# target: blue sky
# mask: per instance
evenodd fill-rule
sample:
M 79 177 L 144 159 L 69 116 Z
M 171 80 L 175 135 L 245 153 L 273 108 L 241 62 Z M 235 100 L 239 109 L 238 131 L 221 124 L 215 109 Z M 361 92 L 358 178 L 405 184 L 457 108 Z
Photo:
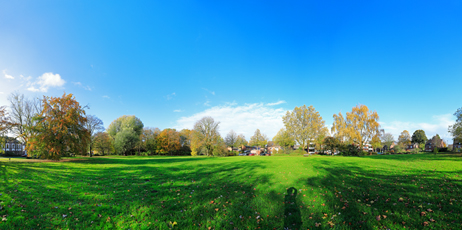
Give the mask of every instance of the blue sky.
M 282 126 L 281 115 L 297 106 L 313 105 L 330 127 L 332 123 L 332 115 L 341 111 L 345 113 L 358 104 L 363 104 L 378 112 L 383 128 L 397 137 L 406 128 L 411 134 L 417 129 L 424 129 L 429 137 L 437 133 L 448 140 L 447 126 L 455 121 L 453 114 L 460 106 L 462 75 L 462 1 L 295 1 L 291 2 L 251 1 L 105 1 L 2 1 L 0 8 L 0 105 L 8 105 L 7 96 L 15 90 L 30 96 L 60 96 L 64 92 L 74 94 L 79 102 L 90 107 L 88 113 L 101 117 L 106 127 L 120 115 L 137 115 L 146 126 L 164 128 L 192 128 L 194 122 L 203 116 L 210 115 L 220 122 L 222 136 L 233 129 L 249 138 L 258 127 L 271 138 Z

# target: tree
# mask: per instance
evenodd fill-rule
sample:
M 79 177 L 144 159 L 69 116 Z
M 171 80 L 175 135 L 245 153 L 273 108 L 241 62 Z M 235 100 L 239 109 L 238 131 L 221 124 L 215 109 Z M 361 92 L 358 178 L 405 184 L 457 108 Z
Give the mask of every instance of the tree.
M 390 133 L 386 133 L 381 136 L 381 141 L 385 146 L 386 144 L 389 149 L 390 147 L 393 143 L 394 142 L 394 138 L 392 134 Z
M 191 143 L 192 155 L 194 155 L 201 151 L 205 153 L 207 156 L 212 155 L 213 148 L 216 144 L 220 137 L 218 130 L 219 126 L 219 122 L 215 122 L 212 117 L 204 117 L 195 123 Z
M 374 151 L 378 150 L 376 149 L 381 149 L 382 147 L 382 141 L 381 143 L 380 135 L 376 135 L 372 138 L 371 143 L 372 148 L 373 146 Z
M 349 144 L 350 140 L 349 141 L 349 137 L 347 134 L 347 130 L 348 132 L 346 121 L 340 111 L 339 114 L 334 114 L 333 117 L 334 120 L 333 125 L 331 128 L 331 132 L 335 138 L 336 138 L 341 142 L 339 143 Z
M 261 133 L 259 129 L 257 129 L 254 134 L 250 139 L 249 144 L 252 146 L 264 147 L 267 144 L 268 140 L 267 136 L 265 134 L 261 134 Z
M 273 137 L 272 141 L 278 145 L 285 149 L 290 147 L 291 146 L 295 145 L 295 142 L 292 136 L 283 128 L 281 128 L 278 132 L 275 137 Z
M 295 107 L 293 111 L 291 112 L 288 111 L 284 117 L 283 115 L 283 122 L 287 131 L 293 138 L 303 148 L 307 147 L 307 151 L 309 152 L 309 145 L 311 141 L 315 141 L 321 135 L 325 132 L 325 122 L 313 106 L 306 107 L 306 105 L 299 107 Z
M 458 139 L 462 139 L 462 108 L 461 106 L 454 114 L 455 117 L 456 115 L 456 123 L 448 127 L 450 128 L 448 130 L 450 134 L 451 133 L 454 138 Z
M 179 151 L 181 146 L 180 143 L 180 136 L 178 132 L 174 129 L 164 129 L 159 135 L 157 138 L 158 141 L 162 152 L 165 152 L 171 155 L 175 152 Z
M 237 137 L 235 145 L 238 146 L 244 146 L 248 145 L 248 142 L 243 134 L 239 134 Z
M 228 136 L 226 136 L 224 141 L 226 145 L 231 147 L 231 151 L 233 151 L 233 147 L 236 146 L 237 141 L 238 137 L 238 135 L 232 130 L 226 135 Z
M 107 154 L 108 153 L 114 148 L 113 145 L 113 140 L 109 135 L 108 133 L 104 132 L 99 132 L 94 135 L 93 145 L 96 150 L 103 155 Z
M 107 130 L 108 134 L 114 139 L 114 147 L 118 153 L 126 155 L 128 151 L 132 151 L 140 139 L 140 136 L 144 126 L 140 119 L 133 115 L 131 116 L 123 115 L 112 122 L 109 126 Z M 120 133 L 121 137 L 118 137 Z
M 26 148 L 30 152 L 37 153 L 43 158 L 58 160 L 62 157 L 77 153 L 85 153 L 90 139 L 90 132 L 84 127 L 87 121 L 84 110 L 75 99 L 72 94 L 65 94 L 61 97 L 44 97 L 42 101 L 43 107 L 42 111 L 35 118 L 36 125 L 28 128 L 32 129 L 32 135 Z
M 342 120 L 341 112 L 337 117 L 334 113 L 334 123 L 332 127 L 332 132 L 339 133 L 336 135 L 340 135 L 348 141 L 355 143 L 360 145 L 360 149 L 375 136 L 379 134 L 379 122 L 378 124 L 379 117 L 376 111 L 369 111 L 368 107 L 364 105 L 359 105 L 352 108 L 352 111 L 346 113 L 346 120 Z
M 339 147 L 340 141 L 336 138 L 328 136 L 329 137 L 324 138 L 323 142 L 324 146 L 325 149 L 331 152 L 331 155 L 333 155 L 333 154 L 338 147 Z
M 15 124 L 12 130 L 16 137 L 22 141 L 26 146 L 28 140 L 31 136 L 32 127 L 35 125 L 34 117 L 39 114 L 42 110 L 42 105 L 40 100 L 35 98 L 33 99 L 25 98 L 24 94 L 20 94 L 14 91 L 8 98 L 10 103 L 11 115 L 12 122 L 16 123 Z
M 408 131 L 406 130 L 404 130 L 400 135 L 398 138 L 398 143 L 402 144 L 403 146 L 406 145 L 410 144 L 411 142 L 411 137 Z
M 428 140 L 424 130 L 416 130 L 413 134 L 411 138 L 411 142 L 419 144 L 419 146 L 424 146 L 427 141 Z
M 95 135 L 95 134 L 99 132 L 104 131 L 103 121 L 97 117 L 93 115 L 87 115 L 87 120 L 85 124 L 87 130 L 89 130 L 90 134 L 90 144 L 89 142 L 90 157 L 92 157 L 92 147 L 94 143 Z
M 158 128 L 152 128 L 146 127 L 148 128 L 144 128 L 142 133 L 140 136 L 141 141 L 142 143 L 142 147 L 147 151 L 153 154 L 154 154 L 161 150 L 161 148 L 157 139 L 161 132 Z
M 431 143 L 434 150 L 436 148 L 437 149 L 441 147 L 442 147 L 441 140 L 440 136 L 437 133 L 436 135 L 432 137 L 432 139 Z

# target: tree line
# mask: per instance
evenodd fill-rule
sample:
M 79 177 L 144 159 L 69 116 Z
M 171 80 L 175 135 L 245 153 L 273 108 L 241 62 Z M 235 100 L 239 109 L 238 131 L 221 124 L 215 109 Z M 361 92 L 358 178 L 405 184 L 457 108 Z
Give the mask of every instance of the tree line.
M 228 147 L 236 147 L 248 145 L 262 147 L 268 146 L 269 138 L 258 129 L 248 142 L 243 134 L 237 134 L 232 130 L 223 138 L 219 132 L 219 122 L 210 117 L 204 117 L 195 123 L 193 129 L 184 129 L 179 131 L 169 128 L 162 130 L 155 128 L 145 127 L 141 120 L 134 115 L 130 116 L 124 115 L 115 120 L 105 129 L 102 120 L 93 115 L 86 114 L 87 106 L 81 106 L 72 94 L 64 94 L 60 97 L 44 97 L 40 99 L 30 99 L 19 93 L 13 93 L 8 98 L 10 105 L 9 113 L 6 106 L 0 107 L 0 135 L 4 140 L 8 132 L 13 134 L 25 145 L 29 154 L 49 159 L 59 159 L 64 156 L 69 156 L 96 152 L 101 155 L 111 154 L 128 155 L 190 155 L 225 156 L 229 154 Z M 379 117 L 376 111 L 371 111 L 366 105 L 358 105 L 352 108 L 351 112 L 334 114 L 332 128 L 328 129 L 318 111 L 312 106 L 303 105 L 287 112 L 282 118 L 284 126 L 272 139 L 272 143 L 287 149 L 298 143 L 300 149 L 309 152 L 309 148 L 313 146 L 319 151 L 353 151 L 362 150 L 364 145 L 369 144 L 374 148 L 381 148 L 386 145 L 390 147 L 394 141 L 393 135 L 384 131 L 378 123 Z M 424 130 L 416 130 L 412 136 L 405 129 L 398 138 L 398 146 L 403 146 L 410 143 L 418 143 L 423 146 L 427 140 Z M 462 107 L 454 114 L 457 118 L 456 123 L 449 127 L 449 132 L 456 138 L 462 138 Z M 436 142 L 440 136 L 431 138 Z

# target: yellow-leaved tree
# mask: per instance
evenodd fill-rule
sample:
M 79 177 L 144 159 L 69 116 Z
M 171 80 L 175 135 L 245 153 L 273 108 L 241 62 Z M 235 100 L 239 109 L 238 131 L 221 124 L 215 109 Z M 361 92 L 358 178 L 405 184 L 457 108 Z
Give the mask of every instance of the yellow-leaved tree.
M 334 114 L 334 122 L 332 128 L 332 132 L 338 139 L 344 143 L 355 143 L 359 145 L 361 150 L 366 143 L 372 141 L 373 136 L 379 135 L 379 128 L 380 126 L 378 122 L 379 117 L 376 111 L 370 111 L 367 106 L 363 105 L 358 105 L 353 107 L 351 112 L 346 112 L 346 120 L 340 112 L 339 115 Z
M 286 130 L 301 147 L 304 148 L 306 147 L 309 153 L 309 146 L 311 142 L 315 143 L 315 141 L 319 139 L 320 136 L 326 136 L 326 131 L 328 131 L 325 126 L 325 122 L 320 115 L 315 109 L 312 105 L 308 107 L 304 105 L 300 107 L 295 107 L 293 111 L 291 112 L 288 111 L 284 117 L 283 115 L 283 122 L 285 126 Z

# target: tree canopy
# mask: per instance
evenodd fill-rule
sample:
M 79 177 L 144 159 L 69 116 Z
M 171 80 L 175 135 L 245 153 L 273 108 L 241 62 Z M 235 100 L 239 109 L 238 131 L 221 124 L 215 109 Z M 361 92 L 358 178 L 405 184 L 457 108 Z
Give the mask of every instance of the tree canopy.
M 194 126 L 191 143 L 192 155 L 196 155 L 200 152 L 204 152 L 208 156 L 213 154 L 213 149 L 215 145 L 219 142 L 221 138 L 218 130 L 219 126 L 219 122 L 215 122 L 213 118 L 207 116 L 197 121 Z
M 227 135 L 224 140 L 224 141 L 226 145 L 231 147 L 232 149 L 235 145 L 236 146 L 238 140 L 238 136 L 232 129 Z
M 29 152 L 37 153 L 43 158 L 58 160 L 62 157 L 77 153 L 85 153 L 90 139 L 90 132 L 85 128 L 86 118 L 84 110 L 75 99 L 72 94 L 65 94 L 61 97 L 44 97 L 42 102 L 43 106 L 42 112 L 35 117 L 36 125 L 31 128 L 33 134 L 26 147 Z
M 400 136 L 398 138 L 398 143 L 402 144 L 403 145 L 407 145 L 411 143 L 411 137 L 408 131 L 407 130 L 403 130 L 405 131 L 401 132 Z
M 345 141 L 359 144 L 361 148 L 368 142 L 371 141 L 374 136 L 379 134 L 379 128 L 380 126 L 378 122 L 379 117 L 376 111 L 370 111 L 368 107 L 364 105 L 359 105 L 352 108 L 352 111 L 346 113 L 346 119 L 343 119 L 343 116 L 334 114 L 334 122 L 332 128 L 332 132 L 336 132 L 334 135 L 341 137 Z
M 325 122 L 320 115 L 311 104 L 308 108 L 304 105 L 300 107 L 295 107 L 292 112 L 288 111 L 283 117 L 283 122 L 287 131 L 293 138 L 303 148 L 307 147 L 311 141 L 316 141 L 320 135 L 323 135 L 326 131 Z
M 272 141 L 276 144 L 284 148 L 287 148 L 296 144 L 292 136 L 283 128 L 281 128 L 278 132 L 273 138 Z
M 449 133 L 451 133 L 453 137 L 459 140 L 461 140 L 462 138 L 462 108 L 459 108 L 454 114 L 455 117 L 456 115 L 456 121 L 454 125 L 449 126 Z
M 263 147 L 267 144 L 268 140 L 267 136 L 264 133 L 263 135 L 259 129 L 256 129 L 256 130 L 253 136 L 250 138 L 249 145 L 254 146 Z
M 140 136 L 144 126 L 140 119 L 133 115 L 131 116 L 123 115 L 112 122 L 109 126 L 107 130 L 108 134 L 114 139 L 114 146 L 117 152 L 121 154 L 127 154 L 127 152 L 132 150 L 136 145 L 140 139 Z
M 424 130 L 419 129 L 419 130 L 414 131 L 414 132 L 411 138 L 411 142 L 414 143 L 418 143 L 420 145 L 424 145 L 428 140 Z

